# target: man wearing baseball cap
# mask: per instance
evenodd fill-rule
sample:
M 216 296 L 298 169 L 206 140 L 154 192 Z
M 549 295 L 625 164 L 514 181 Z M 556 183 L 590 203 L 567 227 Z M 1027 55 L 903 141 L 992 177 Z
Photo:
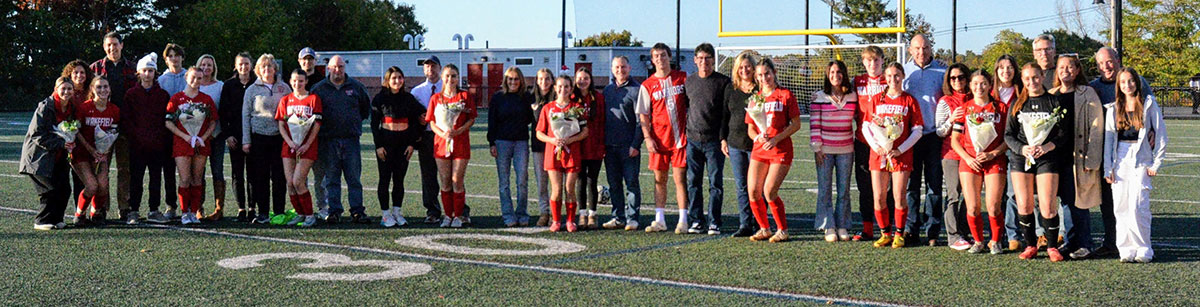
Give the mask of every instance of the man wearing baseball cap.
M 300 68 L 305 71 L 307 79 L 305 87 L 307 91 L 312 92 L 313 87 L 321 81 L 325 79 L 325 74 L 319 73 L 316 70 L 317 55 L 313 49 L 309 47 L 305 47 L 299 51 L 297 58 Z M 325 191 L 320 184 L 315 185 L 314 198 L 316 201 L 315 208 L 318 212 L 316 214 L 318 219 L 323 220 L 330 214 L 325 199 Z M 314 163 L 312 171 L 315 178 L 324 178 L 325 167 L 320 163 Z M 284 76 L 285 80 L 289 77 Z

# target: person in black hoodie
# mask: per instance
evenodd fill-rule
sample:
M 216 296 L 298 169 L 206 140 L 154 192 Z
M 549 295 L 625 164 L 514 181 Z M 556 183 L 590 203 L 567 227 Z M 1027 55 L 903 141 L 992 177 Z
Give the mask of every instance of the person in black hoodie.
M 257 79 L 253 71 L 254 66 L 252 56 L 247 52 L 241 52 L 235 58 L 235 67 L 236 75 L 224 82 L 221 94 L 221 101 L 232 102 L 223 104 L 218 107 L 219 116 L 226 119 L 241 118 L 243 112 L 241 103 L 235 102 L 243 101 L 246 89 L 253 85 Z M 246 166 L 247 153 L 239 150 L 230 150 L 231 174 L 238 210 L 237 222 L 248 222 L 254 217 L 247 214 L 253 210 L 246 207 L 247 191 L 247 183 L 245 179 L 249 170 Z M 222 133 L 215 139 L 226 142 L 227 148 L 240 148 L 242 143 L 242 120 L 225 120 L 219 122 Z
M 1004 133 L 1004 139 L 1010 149 L 1008 153 L 1009 167 L 1015 197 L 1018 204 L 1018 224 L 1022 229 L 1027 248 L 1018 256 L 1022 259 L 1032 259 L 1038 252 L 1033 211 L 1035 207 L 1034 198 L 1035 192 L 1039 199 L 1037 203 L 1041 210 L 1042 222 L 1047 234 L 1058 233 L 1060 223 L 1055 199 L 1057 194 L 1059 172 L 1072 163 L 1070 151 L 1055 150 L 1069 143 L 1069 134 L 1064 133 L 1071 125 L 1072 117 L 1067 115 L 1055 95 L 1048 94 L 1043 86 L 1041 68 L 1030 62 L 1021 69 L 1021 76 L 1025 89 L 1010 107 L 1010 118 Z M 1032 121 L 1048 119 L 1058 117 L 1058 121 L 1050 128 L 1044 141 L 1036 145 L 1029 141 L 1032 136 L 1026 134 L 1023 126 L 1030 125 Z M 1059 245 L 1056 236 L 1048 235 L 1047 253 L 1051 261 L 1060 261 L 1064 258 L 1057 249 Z
M 425 129 L 424 117 L 425 109 L 412 94 L 403 90 L 404 84 L 404 74 L 400 68 L 393 66 L 386 71 L 384 78 L 384 88 L 372 99 L 370 125 L 375 146 L 380 178 L 377 191 L 381 208 L 382 222 L 383 227 L 403 226 L 407 224 L 400 209 L 405 191 L 404 186 L 404 178 L 407 172 L 409 160 Z M 389 184 L 394 181 L 394 189 L 389 189 Z M 392 201 L 395 206 L 389 206 Z
M 510 67 L 504 72 L 503 89 L 492 96 L 489 107 L 487 137 L 491 155 L 496 159 L 500 201 L 503 223 L 508 227 L 529 225 L 529 217 L 527 212 L 528 194 L 527 186 L 529 154 L 529 128 L 534 119 L 527 107 L 532 104 L 532 97 L 525 92 L 525 79 L 522 72 L 517 67 Z M 515 211 L 513 206 L 514 200 L 510 192 L 509 175 L 513 171 L 516 178 L 516 204 Z

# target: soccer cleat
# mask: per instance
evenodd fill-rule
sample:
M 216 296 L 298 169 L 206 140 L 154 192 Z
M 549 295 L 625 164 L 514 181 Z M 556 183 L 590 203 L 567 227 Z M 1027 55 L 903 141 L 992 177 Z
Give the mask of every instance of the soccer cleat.
M 1063 260 L 1064 258 L 1057 248 L 1056 248 L 1050 247 L 1052 248 L 1047 248 L 1047 253 L 1049 257 L 1051 262 L 1059 262 Z
M 892 243 L 894 237 L 890 234 L 885 232 L 881 234 L 880 238 L 873 243 L 873 247 L 879 248 L 883 247 L 888 246 Z
M 151 223 L 162 224 L 168 223 L 169 221 L 161 212 L 157 211 L 153 211 L 149 213 L 147 217 L 147 221 Z
M 677 234 L 682 234 L 689 233 L 688 226 L 688 225 L 681 220 L 677 225 L 674 232 Z
M 850 241 L 851 237 L 848 233 L 847 229 L 843 228 L 839 228 L 836 232 L 840 241 Z
M 1020 249 L 1021 245 L 1021 241 L 1017 240 L 1008 240 L 1008 245 L 1007 250 L 1012 251 L 1016 251 Z
M 1133 258 L 1133 261 L 1139 263 L 1148 263 L 1152 261 L 1152 258 L 1143 256 L 1138 256 Z
M 986 250 L 984 249 L 987 248 L 983 242 L 975 242 L 975 243 L 971 245 L 967 251 L 968 253 L 973 254 L 977 254 L 982 253 Z
M 305 216 L 304 220 L 305 221 L 299 225 L 302 227 L 311 227 L 315 225 L 317 220 L 317 218 L 313 215 L 308 215 L 310 216 Z
M 653 221 L 650 225 L 645 228 L 646 233 L 657 232 L 662 232 L 667 230 L 667 228 L 663 222 L 657 221 Z
M 562 227 L 561 223 L 553 221 L 551 221 L 549 225 L 549 230 L 552 232 L 559 232 Z
M 825 229 L 824 231 L 825 235 L 824 236 L 824 240 L 827 242 L 835 242 L 837 241 L 837 237 L 836 232 L 834 229 Z
M 897 237 L 893 238 L 891 247 L 894 248 L 901 248 L 905 246 L 906 244 L 906 240 L 904 236 L 895 236 Z
M 572 233 L 576 232 L 578 230 L 578 226 L 576 223 L 568 221 L 566 224 L 565 229 L 566 227 L 567 232 Z
M 988 245 L 990 249 L 990 253 L 994 255 L 998 255 L 1003 253 L 1004 251 L 999 241 L 990 241 Z
M 460 217 L 456 217 L 451 220 L 449 227 L 454 228 L 462 228 L 463 226 L 463 219 Z
M 1087 248 L 1080 248 L 1069 254 L 1069 258 L 1077 260 L 1081 259 L 1085 259 L 1091 256 L 1091 251 Z
M 960 239 L 956 241 L 949 245 L 949 247 L 955 250 L 961 251 L 966 250 L 973 247 L 973 244 L 968 241 L 964 239 Z
M 787 241 L 789 238 L 789 236 L 785 230 L 778 230 L 773 236 L 769 238 L 769 242 L 773 243 L 777 243 Z
M 749 238 L 752 241 L 761 241 L 766 240 L 772 237 L 772 233 L 767 229 L 761 229 Z
M 447 228 L 451 227 L 452 219 L 447 216 L 442 216 L 441 221 L 440 227 L 443 228 Z
M 294 226 L 299 224 L 303 222 L 305 218 L 305 217 L 300 215 L 296 215 L 295 217 L 286 223 L 286 225 L 290 226 Z
M 630 220 L 626 223 L 625 227 L 625 231 L 636 231 L 639 227 L 640 226 L 637 220 Z
M 623 228 L 626 224 L 620 221 L 615 218 L 614 218 L 609 221 L 602 224 L 602 228 L 607 229 L 614 229 Z
M 1021 259 L 1027 260 L 1032 259 L 1036 256 L 1038 252 L 1038 248 L 1034 246 L 1028 246 L 1030 247 L 1026 247 L 1024 251 L 1017 256 Z

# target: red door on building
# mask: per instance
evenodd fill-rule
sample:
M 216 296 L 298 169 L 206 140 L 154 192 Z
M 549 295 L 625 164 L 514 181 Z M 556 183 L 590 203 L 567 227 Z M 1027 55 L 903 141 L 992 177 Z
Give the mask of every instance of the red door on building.
M 466 75 L 468 89 L 468 93 L 477 104 L 482 102 L 480 99 L 484 90 L 482 90 L 483 82 L 482 63 L 467 64 L 467 77 Z
M 490 93 L 494 93 L 501 90 L 503 87 L 504 73 L 504 63 L 487 63 L 487 86 L 484 90 L 483 95 L 483 100 L 479 106 L 485 108 L 489 105 L 491 96 Z

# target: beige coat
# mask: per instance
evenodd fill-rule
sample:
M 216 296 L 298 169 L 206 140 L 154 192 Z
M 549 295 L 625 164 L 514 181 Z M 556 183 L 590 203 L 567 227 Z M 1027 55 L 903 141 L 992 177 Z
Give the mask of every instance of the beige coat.
M 1102 178 L 1104 139 L 1104 108 L 1095 90 L 1091 87 L 1084 85 L 1078 85 L 1074 92 L 1074 135 L 1072 135 L 1074 147 L 1073 156 L 1073 166 L 1076 193 L 1075 206 L 1083 209 L 1087 209 L 1097 206 L 1101 201 L 1100 185 Z M 1050 94 L 1056 94 L 1060 92 L 1059 88 L 1050 90 Z

